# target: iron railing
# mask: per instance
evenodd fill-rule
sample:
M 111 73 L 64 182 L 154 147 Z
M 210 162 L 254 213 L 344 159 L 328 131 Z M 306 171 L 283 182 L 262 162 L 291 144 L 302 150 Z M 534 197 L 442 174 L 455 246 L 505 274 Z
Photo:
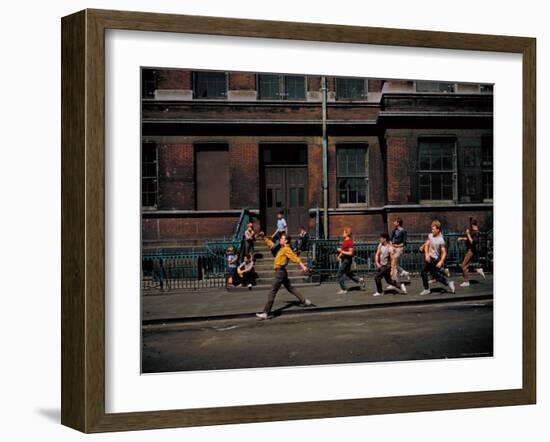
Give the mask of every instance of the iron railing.
M 243 208 L 232 239 L 224 240 L 206 241 L 204 247 L 170 248 L 164 248 L 148 249 L 142 256 L 142 286 L 144 291 L 184 289 L 198 289 L 214 287 L 225 287 L 227 267 L 226 260 L 226 251 L 229 246 L 233 246 L 239 255 L 240 260 L 242 260 L 244 251 L 244 232 L 249 221 L 250 217 L 248 209 Z
M 318 239 L 311 239 L 308 244 L 308 265 L 314 278 L 318 280 L 333 279 L 336 275 L 339 264 L 336 259 L 337 249 L 341 245 L 341 240 L 337 239 L 322 240 Z M 426 239 L 426 235 L 420 234 L 409 234 L 406 245 L 400 260 L 400 266 L 412 274 L 419 274 L 424 266 L 424 254 L 419 250 Z M 354 242 L 354 270 L 360 275 L 377 271 L 374 260 L 378 243 L 373 237 L 359 240 Z M 444 233 L 447 252 L 445 267 L 452 271 L 460 271 L 460 265 L 466 251 L 465 241 L 458 241 L 458 237 L 464 237 L 463 233 Z M 478 248 L 478 259 L 470 265 L 480 267 L 491 273 L 493 266 L 493 235 L 492 230 L 480 234 L 480 242 Z

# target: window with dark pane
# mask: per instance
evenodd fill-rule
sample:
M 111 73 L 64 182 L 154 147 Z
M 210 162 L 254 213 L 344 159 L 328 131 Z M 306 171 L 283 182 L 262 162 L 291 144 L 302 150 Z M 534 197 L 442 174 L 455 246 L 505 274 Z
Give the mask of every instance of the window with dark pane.
M 205 71 L 194 72 L 194 98 L 199 99 L 224 99 L 227 95 L 227 87 L 226 74 L 225 72 Z
M 367 95 L 367 80 L 363 78 L 336 78 L 336 100 L 364 100 Z
M 493 139 L 492 135 L 490 136 L 482 136 L 482 169 L 483 191 L 483 198 L 487 200 L 493 200 Z
M 141 73 L 142 89 L 142 98 L 155 98 L 155 92 L 157 88 L 157 71 L 152 69 L 142 69 Z
M 195 160 L 196 182 L 196 204 L 197 210 L 225 210 L 230 208 L 230 187 L 229 154 L 228 145 L 223 143 L 194 144 Z
M 342 205 L 349 204 L 368 204 L 368 176 L 367 149 L 367 145 L 349 145 L 337 145 L 337 181 L 338 203 Z
M 157 156 L 157 147 L 156 143 L 146 142 L 142 144 L 142 207 L 156 207 L 157 205 L 158 185 L 157 187 L 158 179 Z
M 481 85 L 480 86 L 480 92 L 483 93 L 493 93 L 493 85 L 489 84 L 483 84 Z
M 264 74 L 260 74 L 258 77 L 258 83 L 259 91 L 258 89 L 259 98 L 263 100 L 276 100 L 281 99 L 279 88 L 279 75 Z
M 305 100 L 306 96 L 306 83 L 305 76 L 301 75 L 260 74 L 258 74 L 258 98 L 261 100 Z
M 455 139 L 425 139 L 420 141 L 419 146 L 419 188 L 421 200 L 454 200 L 453 183 L 453 175 L 455 172 L 454 159 Z
M 299 76 L 287 75 L 284 77 L 285 95 L 286 100 L 305 100 L 305 76 Z
M 455 84 L 447 82 L 423 81 L 416 81 L 416 92 L 454 92 L 455 88 Z

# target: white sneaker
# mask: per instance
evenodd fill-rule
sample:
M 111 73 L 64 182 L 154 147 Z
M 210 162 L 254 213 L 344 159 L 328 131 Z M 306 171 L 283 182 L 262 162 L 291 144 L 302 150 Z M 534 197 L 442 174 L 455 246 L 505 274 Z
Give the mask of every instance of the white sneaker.
M 262 313 L 256 313 L 256 317 L 257 317 L 262 320 L 266 320 L 268 318 L 268 314 L 264 312 Z
M 434 279 L 430 279 L 429 281 L 428 279 L 428 284 L 430 284 L 430 285 L 435 283 L 437 281 Z
M 347 290 L 340 290 L 340 291 L 336 293 L 339 295 L 347 294 Z
M 431 294 L 431 290 L 430 289 L 426 289 L 424 290 L 419 294 L 422 295 L 427 295 Z
M 448 268 L 444 268 L 443 273 L 444 271 L 444 273 L 449 279 L 450 275 L 450 272 Z
M 477 270 L 476 268 L 476 271 L 479 275 L 483 277 L 483 279 L 486 279 L 486 277 L 482 268 L 478 268 Z
M 312 303 L 309 299 L 305 299 L 304 303 L 302 305 L 307 307 L 312 305 Z
M 462 283 L 459 285 L 462 287 L 469 287 L 470 285 L 470 283 L 466 281 Z
M 407 271 L 403 271 L 400 273 L 400 277 L 401 277 L 405 278 L 410 279 L 410 273 Z
M 395 290 L 397 289 L 394 285 L 388 284 L 390 285 L 387 285 L 386 289 L 389 290 Z
M 361 289 L 361 290 L 365 290 L 366 286 L 366 280 L 364 278 L 360 278 L 359 284 Z
M 449 288 L 451 293 L 454 294 L 456 292 L 455 287 L 455 285 L 453 281 L 450 281 L 448 285 Z
M 377 297 L 375 296 L 381 296 L 384 294 L 382 293 L 377 292 L 372 295 L 373 296 Z
M 402 283 L 400 287 L 402 292 L 405 294 L 407 293 L 407 290 L 405 284 Z
M 248 290 L 252 290 L 252 284 L 248 284 L 247 288 L 248 286 Z

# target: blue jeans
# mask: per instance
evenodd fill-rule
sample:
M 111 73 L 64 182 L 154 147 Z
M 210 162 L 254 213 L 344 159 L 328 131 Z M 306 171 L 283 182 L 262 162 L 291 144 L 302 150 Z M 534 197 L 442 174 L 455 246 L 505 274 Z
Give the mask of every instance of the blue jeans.
M 340 287 L 342 290 L 346 290 L 345 281 L 345 276 L 355 282 L 359 284 L 360 280 L 351 269 L 352 259 L 342 259 L 339 264 L 338 272 L 337 275 Z

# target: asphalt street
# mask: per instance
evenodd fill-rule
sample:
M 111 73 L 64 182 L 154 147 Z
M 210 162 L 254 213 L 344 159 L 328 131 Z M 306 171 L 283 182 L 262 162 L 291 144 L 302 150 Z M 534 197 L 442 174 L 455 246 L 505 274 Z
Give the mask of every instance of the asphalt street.
M 142 352 L 142 373 L 310 365 L 478 357 L 493 356 L 493 300 L 487 299 L 412 305 L 392 305 L 375 309 L 359 309 L 286 315 L 282 315 L 272 320 L 261 321 L 251 317 L 247 318 L 195 321 L 154 325 L 143 327 Z

